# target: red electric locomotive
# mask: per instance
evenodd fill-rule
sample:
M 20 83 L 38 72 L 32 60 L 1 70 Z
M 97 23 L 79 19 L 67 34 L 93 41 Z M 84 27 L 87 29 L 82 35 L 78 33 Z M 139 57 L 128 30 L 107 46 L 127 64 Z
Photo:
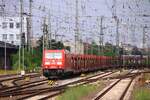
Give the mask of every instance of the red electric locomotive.
M 64 50 L 45 50 L 43 53 L 43 59 L 42 63 L 43 71 L 43 75 L 49 78 L 53 77 L 57 77 L 66 75 L 71 74 L 78 74 L 82 73 L 96 70 L 101 69 L 105 69 L 109 67 L 112 67 L 112 61 L 111 63 L 112 57 L 103 56 L 87 55 L 73 54 L 69 54 Z
M 43 72 L 44 76 L 48 77 L 51 76 L 61 75 L 63 73 L 65 66 L 64 68 L 65 59 L 64 55 L 65 57 L 65 51 L 63 50 L 45 50 L 43 53 L 43 57 L 42 62 Z

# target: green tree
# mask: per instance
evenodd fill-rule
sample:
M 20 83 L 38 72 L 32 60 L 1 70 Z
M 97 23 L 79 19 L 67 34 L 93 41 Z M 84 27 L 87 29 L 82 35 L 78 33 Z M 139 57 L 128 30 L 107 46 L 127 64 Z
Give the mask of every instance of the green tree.
M 139 50 L 137 47 L 133 47 L 131 54 L 134 55 L 142 55 L 142 52 L 140 51 Z
M 22 53 L 21 51 L 20 60 L 20 67 L 22 70 L 24 66 L 25 69 L 26 70 L 30 70 L 35 68 L 37 66 L 34 66 L 38 64 L 34 64 L 37 62 L 33 62 L 34 57 L 33 56 L 35 55 L 31 54 L 32 53 L 26 50 L 28 49 L 24 49 L 24 65 L 23 64 Z M 12 57 L 12 63 L 13 69 L 19 69 L 19 52 L 18 50 L 17 54 L 13 54 Z M 19 50 L 22 51 L 22 50 L 23 49 Z
M 97 55 L 98 55 L 98 45 L 93 41 L 89 47 L 88 48 L 88 54 Z M 86 50 L 85 51 L 86 53 Z
M 88 47 L 88 54 L 99 55 L 112 56 L 118 55 L 117 54 L 117 50 L 116 46 L 114 46 L 110 43 L 106 43 L 105 46 L 98 46 L 93 40 L 92 44 Z M 85 52 L 87 51 L 86 49 Z M 102 51 L 103 51 L 103 52 L 102 53 Z
M 117 55 L 117 50 L 116 46 L 114 46 L 110 43 L 107 42 L 104 47 L 104 55 L 107 56 L 113 56 Z
M 43 47 L 42 49 L 43 45 L 43 35 L 37 42 L 38 46 L 32 49 L 34 50 L 30 51 L 28 51 L 25 47 L 24 52 L 24 56 L 25 54 L 24 59 L 24 64 L 25 70 L 32 70 L 40 67 L 42 62 L 42 57 Z M 58 43 L 56 40 L 52 39 L 53 40 L 49 41 L 48 40 L 49 44 L 51 43 L 51 48 L 48 48 L 49 49 L 67 49 L 69 52 L 70 48 L 69 46 L 65 47 L 62 42 L 58 41 Z M 19 50 L 17 53 L 12 55 L 12 63 L 13 69 L 19 69 Z M 21 63 L 21 69 L 23 69 L 22 59 L 20 59 Z M 22 54 L 21 52 L 20 58 L 22 58 Z M 50 44 L 49 46 L 47 47 L 50 47 Z M 22 49 L 21 50 L 22 52 Z

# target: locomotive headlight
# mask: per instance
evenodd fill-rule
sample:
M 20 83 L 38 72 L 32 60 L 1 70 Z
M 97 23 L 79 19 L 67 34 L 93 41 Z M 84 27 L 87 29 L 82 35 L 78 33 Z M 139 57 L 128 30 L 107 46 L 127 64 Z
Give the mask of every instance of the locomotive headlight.
M 58 65 L 62 65 L 62 62 L 57 62 Z
M 50 65 L 50 62 L 45 62 L 45 65 Z

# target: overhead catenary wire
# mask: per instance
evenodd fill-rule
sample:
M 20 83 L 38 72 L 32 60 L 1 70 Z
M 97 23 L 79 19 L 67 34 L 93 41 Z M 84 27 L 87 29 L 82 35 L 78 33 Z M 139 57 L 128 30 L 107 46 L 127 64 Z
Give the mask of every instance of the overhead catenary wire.
M 62 31 L 62 33 L 67 32 L 65 33 L 69 33 L 69 31 L 71 31 L 71 35 L 73 32 L 75 24 L 74 21 L 70 21 L 67 19 L 71 19 L 74 20 L 74 18 L 73 18 L 75 13 L 74 8 L 75 10 L 75 2 L 73 2 L 66 0 L 62 0 L 61 2 L 57 3 L 55 1 L 51 0 L 49 0 L 53 3 L 51 7 L 50 5 L 51 11 L 51 15 L 52 21 L 51 19 L 52 25 L 52 32 L 56 31 L 59 35 L 60 33 L 60 31 L 65 29 L 65 31 Z M 48 2 L 45 0 L 41 0 L 43 1 L 34 1 L 34 6 L 33 4 L 32 8 L 35 12 L 39 11 L 39 13 L 43 13 L 41 14 L 32 13 L 32 17 L 36 19 L 37 18 L 42 19 L 44 16 L 41 15 L 43 14 L 46 15 L 48 15 L 48 9 L 49 7 L 43 4 Z M 82 3 L 81 2 L 85 2 L 84 1 L 79 2 L 81 3 L 79 5 L 79 9 L 80 15 L 83 11 L 80 10 L 84 9 L 86 12 L 87 8 L 92 9 L 92 11 L 96 13 L 100 10 L 95 8 L 97 7 L 91 6 L 90 7 L 90 3 L 94 3 L 94 6 L 97 2 L 90 0 L 86 1 L 85 1 L 87 7 L 85 8 L 84 4 Z M 95 21 L 96 18 L 94 18 L 98 16 L 96 15 L 88 16 L 87 13 L 84 17 L 84 15 L 77 16 L 81 19 L 79 20 L 85 20 L 89 24 L 96 24 Z M 126 0 L 122 2 L 124 3 L 123 7 L 124 5 L 123 9 L 128 8 L 129 11 L 130 9 L 136 11 L 132 8 L 139 9 L 140 9 L 141 6 L 139 4 L 138 7 L 132 7 L 134 3 L 134 1 L 130 4 L 130 8 L 126 2 L 129 0 Z M 133 21 L 130 15 L 124 15 L 124 13 L 122 13 L 117 12 L 118 16 L 121 16 L 121 13 L 123 18 L 120 18 L 119 27 L 123 24 L 127 24 L 127 21 L 122 22 L 121 19 L 125 19 L 125 17 L 129 17 L 130 20 Z M 96 32 L 96 31 L 91 29 L 91 28 L 86 27 L 82 28 L 82 25 L 79 30 L 83 32 L 84 33 L 90 33 L 90 31 L 93 32 L 93 31 Z M 112 11 L 111 4 L 111 3 L 106 1 L 110 10 L 110 12 Z M 91 17 L 92 19 L 91 23 L 89 23 L 88 18 L 86 17 Z M 61 16 L 56 13 L 60 10 L 61 10 Z M 67 27 L 68 25 L 72 28 L 69 30 L 69 28 L 67 31 Z M 134 20 L 137 20 L 135 24 L 139 21 L 138 17 Z M 55 28 L 54 26 L 56 26 L 56 22 L 59 27 Z M 25 8 L 28 8 L 28 5 L 24 5 Z M 136 27 L 140 27 L 141 26 L 137 24 Z M 128 26 L 131 26 L 131 22 L 130 22 Z M 83 23 L 79 21 L 80 26 L 81 24 Z M 60 9 L 63 7 L 65 9 Z M 53 9 L 55 8 L 60 8 L 58 9 Z M 134 19 L 134 15 L 133 13 L 133 17 Z M 68 9 L 65 8 L 69 7 L 68 8 Z M 127 13 L 125 13 L 125 14 L 129 14 Z M 113 28 L 112 31 L 113 33 Z M 106 28 L 105 30 L 107 30 Z M 44 3 L 41 3 L 42 2 Z M 109 17 L 108 18 L 109 20 Z M 141 21 L 142 23 L 142 20 Z M 60 30 L 57 30 L 58 29 Z

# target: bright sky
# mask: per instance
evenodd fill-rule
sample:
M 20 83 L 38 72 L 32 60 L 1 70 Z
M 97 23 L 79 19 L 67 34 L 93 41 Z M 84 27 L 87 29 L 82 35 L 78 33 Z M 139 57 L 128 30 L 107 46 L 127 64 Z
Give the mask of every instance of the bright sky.
M 85 42 L 87 38 L 88 40 L 89 41 L 94 41 L 98 43 L 99 39 L 100 26 L 99 28 L 100 21 L 98 17 L 96 16 L 104 16 L 103 25 L 104 41 L 107 42 L 113 42 L 115 45 L 116 35 L 116 23 L 112 17 L 112 13 L 113 11 L 112 9 L 114 0 L 78 0 L 79 2 L 78 8 L 79 12 L 79 27 L 80 25 L 79 32 Z M 43 17 L 46 16 L 48 17 L 49 11 L 51 16 L 52 31 L 53 35 L 54 33 L 62 35 L 62 34 L 66 36 L 63 40 L 74 40 L 75 20 L 75 1 L 77 0 L 33 0 L 33 28 L 34 36 L 40 36 L 42 35 L 41 28 L 43 21 Z M 116 14 L 120 21 L 119 23 L 120 43 L 128 43 L 136 45 L 139 47 L 143 46 L 142 45 L 142 33 L 144 25 L 146 25 L 150 27 L 150 17 L 141 17 L 142 14 L 150 15 L 150 0 L 116 0 Z M 19 4 L 18 0 L 4 0 L 8 6 L 6 6 L 7 10 L 8 13 L 11 14 L 15 12 L 17 15 L 19 12 Z M 28 1 L 30 0 L 24 0 L 24 6 L 25 12 L 28 12 L 28 8 L 29 6 Z M 150 35 L 150 28 L 146 29 L 146 33 L 149 37 Z M 147 43 L 149 43 L 150 39 L 147 38 Z

